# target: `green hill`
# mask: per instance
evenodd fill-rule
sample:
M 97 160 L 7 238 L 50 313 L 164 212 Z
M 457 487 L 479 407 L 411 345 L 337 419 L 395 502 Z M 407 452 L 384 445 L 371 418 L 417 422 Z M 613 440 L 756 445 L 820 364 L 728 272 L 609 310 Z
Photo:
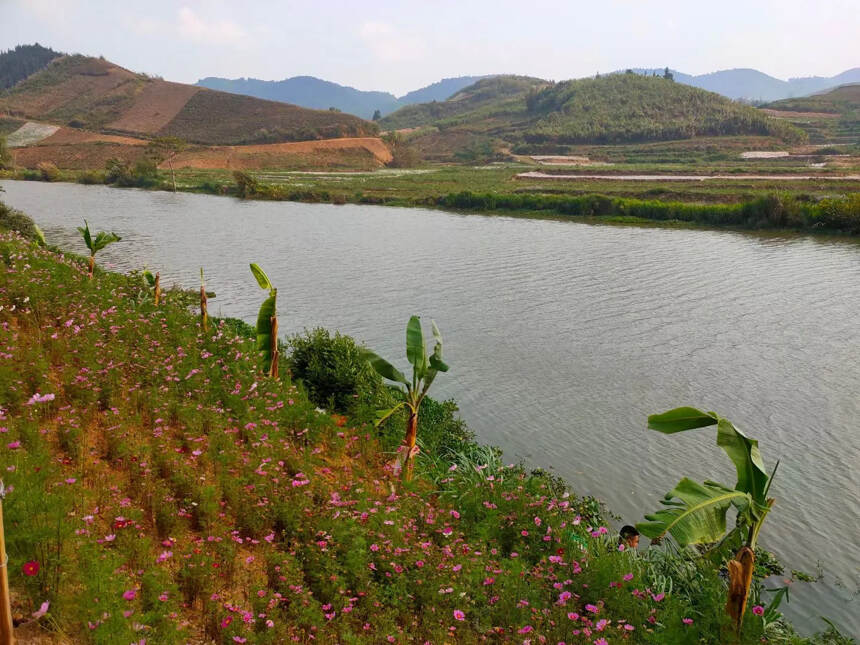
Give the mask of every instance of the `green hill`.
M 426 128 L 414 135 L 417 147 L 430 156 L 441 156 L 490 142 L 496 148 L 512 148 L 520 152 L 554 151 L 565 145 L 627 143 L 682 139 L 703 136 L 760 135 L 777 137 L 791 143 L 804 142 L 806 134 L 790 124 L 772 118 L 758 110 L 732 101 L 716 94 L 661 78 L 626 74 L 614 74 L 604 77 L 552 83 L 524 77 L 497 77 L 481 81 L 443 102 L 417 105 L 399 110 L 381 121 L 380 126 L 388 130 Z
M 777 118 L 782 118 L 807 132 L 813 143 L 844 143 L 855 144 L 860 143 L 860 84 L 850 84 L 841 86 L 830 91 L 805 97 L 780 100 L 764 106 L 764 111 Z
M 471 121 L 490 117 L 495 114 L 502 115 L 516 114 L 522 110 L 524 97 L 529 91 L 548 86 L 549 82 L 541 79 L 521 76 L 496 76 L 483 79 L 458 92 L 445 101 L 435 101 L 407 106 L 382 119 L 379 123 L 383 129 L 394 130 L 419 127 L 429 125 L 447 126 L 456 123 L 462 118 Z
M 227 145 L 266 143 L 374 135 L 377 130 L 375 125 L 354 116 L 330 111 L 313 110 L 282 103 L 235 95 L 167 81 L 132 72 L 103 59 L 76 55 L 57 59 L 0 95 L 0 112 L 15 117 L 104 132 L 149 136 L 172 135 L 200 144 Z

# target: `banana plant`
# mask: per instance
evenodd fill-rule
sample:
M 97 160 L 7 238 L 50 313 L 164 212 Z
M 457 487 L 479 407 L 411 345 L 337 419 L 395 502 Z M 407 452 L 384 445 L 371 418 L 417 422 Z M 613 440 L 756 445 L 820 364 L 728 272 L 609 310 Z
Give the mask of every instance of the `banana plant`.
M 403 400 L 391 409 L 381 410 L 377 413 L 376 427 L 383 423 L 402 407 L 408 411 L 405 436 L 396 463 L 406 481 L 410 481 L 413 473 L 413 459 L 417 451 L 416 447 L 418 416 L 421 403 L 439 372 L 448 372 L 449 366 L 443 361 L 441 333 L 435 323 L 431 320 L 432 332 L 435 342 L 433 352 L 428 356 L 419 316 L 412 316 L 407 324 L 406 333 L 406 351 L 407 359 L 412 366 L 412 376 L 411 381 L 390 363 L 370 350 L 364 350 L 364 356 L 376 372 L 385 379 L 403 385 L 405 389 L 397 388 Z
M 207 294 L 205 289 L 204 272 L 202 266 L 200 269 L 200 300 L 201 324 L 204 331 L 208 331 L 208 305 Z
M 767 496 L 779 463 L 768 474 L 760 454 L 757 440 L 748 438 L 729 421 L 713 412 L 704 412 L 691 407 L 683 407 L 648 417 L 648 428 L 668 434 L 717 425 L 717 445 L 725 451 L 736 467 L 737 481 L 733 488 L 707 479 L 701 484 L 685 477 L 661 501 L 665 508 L 644 517 L 647 521 L 635 525 L 640 533 L 652 539 L 662 539 L 668 532 L 681 547 L 692 544 L 712 544 L 738 534 L 745 539 L 744 544 L 728 564 L 729 584 L 726 610 L 734 623 L 735 631 L 739 634 L 749 595 L 755 561 L 755 548 L 763 523 L 775 501 Z M 736 527 L 726 534 L 726 515 L 731 507 L 737 509 Z
M 144 268 L 143 275 L 146 282 L 154 291 L 154 303 L 156 307 L 159 306 L 161 296 L 160 277 L 160 273 L 156 272 L 154 275 L 148 270 Z
M 250 268 L 260 287 L 269 291 L 269 296 L 262 304 L 258 314 L 256 329 L 256 348 L 261 354 L 263 362 L 263 370 L 268 376 L 278 379 L 278 333 L 277 310 L 276 306 L 277 290 L 272 284 L 265 272 L 256 263 L 251 263 Z
M 121 240 L 121 238 L 113 232 L 109 233 L 102 231 L 97 233 L 93 239 L 86 220 L 84 219 L 85 227 L 78 227 L 79 232 L 82 234 L 85 244 L 90 252 L 88 268 L 88 278 L 92 279 L 94 270 L 95 254 L 110 244 Z

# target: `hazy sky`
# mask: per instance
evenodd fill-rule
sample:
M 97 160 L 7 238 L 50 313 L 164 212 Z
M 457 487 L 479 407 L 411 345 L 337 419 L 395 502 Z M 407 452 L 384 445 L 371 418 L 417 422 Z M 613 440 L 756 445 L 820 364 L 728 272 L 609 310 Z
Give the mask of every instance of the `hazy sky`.
M 306 0 L 261 1 L 253 0 L 0 0 L 0 49 L 34 41 L 61 51 L 99 55 L 135 71 L 159 75 L 169 80 L 192 83 L 205 76 L 248 77 L 276 80 L 305 73 L 359 88 L 391 91 L 398 95 L 445 77 L 497 73 L 529 74 L 557 81 L 630 67 L 669 67 L 695 74 L 736 67 L 752 67 L 779 78 L 814 75 L 830 76 L 860 64 L 860 0 L 723 0 L 715 3 L 696 0 L 555 0 Z

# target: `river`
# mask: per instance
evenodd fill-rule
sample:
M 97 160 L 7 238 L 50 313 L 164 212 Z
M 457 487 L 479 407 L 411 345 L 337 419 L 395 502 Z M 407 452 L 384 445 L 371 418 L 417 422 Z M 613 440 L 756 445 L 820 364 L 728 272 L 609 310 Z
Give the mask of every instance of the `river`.
M 771 494 L 778 499 L 759 540 L 791 567 L 815 573 L 820 562 L 824 579 L 816 584 L 795 583 L 786 612 L 803 630 L 824 628 L 819 615 L 829 616 L 848 634 L 859 634 L 860 519 L 860 245 L 856 240 L 807 236 L 594 225 L 565 220 L 466 215 L 418 209 L 248 201 L 212 196 L 64 184 L 3 181 L 3 201 L 32 215 L 52 244 L 84 253 L 76 228 L 86 216 L 92 229 L 116 231 L 124 240 L 99 253 L 98 264 L 123 271 L 147 267 L 161 272 L 163 283 L 197 287 L 200 266 L 205 267 L 209 289 L 217 293 L 209 312 L 253 321 L 263 296 L 247 268 L 251 260 L 261 264 L 279 289 L 279 322 L 285 335 L 316 326 L 340 329 L 403 365 L 405 322 L 412 313 L 435 319 L 444 334 L 450 372 L 436 379 L 434 396 L 456 398 L 466 421 L 482 441 L 500 446 L 508 458 L 546 467 L 567 479 L 578 494 L 595 494 L 628 523 L 640 520 L 683 475 L 734 484 L 733 467 L 716 444 L 713 428 L 668 437 L 645 429 L 646 415 L 684 404 L 717 411 L 759 441 L 766 466 L 782 460 Z

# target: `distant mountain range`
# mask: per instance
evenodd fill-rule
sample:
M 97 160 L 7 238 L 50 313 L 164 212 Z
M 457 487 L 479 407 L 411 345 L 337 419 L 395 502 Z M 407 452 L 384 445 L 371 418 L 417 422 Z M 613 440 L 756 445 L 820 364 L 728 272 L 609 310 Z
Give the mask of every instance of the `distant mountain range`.
M 773 101 L 788 98 L 802 97 L 849 83 L 860 83 L 860 66 L 831 77 L 822 77 L 818 76 L 798 78 L 791 78 L 786 81 L 770 76 L 754 69 L 743 68 L 719 71 L 695 76 L 672 70 L 675 81 L 717 93 L 732 99 L 741 99 L 753 101 Z M 663 69 L 640 68 L 632 70 L 639 73 L 663 75 Z
M 399 98 L 388 92 L 360 90 L 310 76 L 298 76 L 279 81 L 267 81 L 250 78 L 228 79 L 217 77 L 209 77 L 199 80 L 196 85 L 211 89 L 289 103 L 309 108 L 324 109 L 334 108 L 370 120 L 378 109 L 383 116 L 407 105 L 435 101 L 442 101 L 484 77 L 478 76 L 467 76 L 445 79 L 411 92 Z
M 436 101 L 444 101 L 463 89 L 488 76 L 465 76 L 445 79 L 399 97 L 387 92 L 360 90 L 310 76 L 298 76 L 279 81 L 266 81 L 250 78 L 228 79 L 210 76 L 200 80 L 197 85 L 211 89 L 289 103 L 309 108 L 324 109 L 332 108 L 368 119 L 379 109 L 381 116 L 385 116 L 405 106 Z M 781 80 L 753 69 L 731 69 L 700 75 L 691 75 L 672 69 L 676 82 L 718 93 L 732 99 L 767 102 L 787 98 L 800 97 L 850 83 L 860 83 L 860 66 L 831 77 L 818 76 Z M 635 73 L 663 75 L 663 69 L 634 68 Z

